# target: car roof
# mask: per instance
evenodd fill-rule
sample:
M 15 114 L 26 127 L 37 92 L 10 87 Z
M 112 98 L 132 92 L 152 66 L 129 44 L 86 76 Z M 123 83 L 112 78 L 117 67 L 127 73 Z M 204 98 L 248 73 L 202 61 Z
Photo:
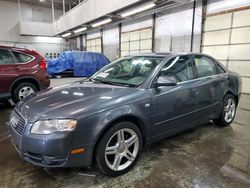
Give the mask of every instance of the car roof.
M 12 46 L 8 46 L 0 45 L 0 49 L 11 50 L 11 51 L 15 51 L 23 53 L 27 53 L 28 54 L 33 55 L 35 54 L 33 53 L 38 54 L 36 51 L 31 49 L 18 47 Z
M 164 57 L 171 54 L 172 53 L 142 53 L 138 54 L 134 54 L 123 56 L 126 57 L 140 57 L 138 56 L 142 57 L 140 56 L 147 57 Z
M 193 52 L 170 52 L 166 53 L 144 53 L 129 55 L 123 57 L 135 57 L 139 56 L 154 57 L 164 57 L 168 56 L 181 55 L 193 55 L 191 54 L 198 55 L 207 55 L 205 54 Z
M 9 46 L 0 45 L 0 48 L 9 49 L 13 47 Z
M 0 45 L 0 48 L 5 49 L 9 49 L 22 50 L 26 50 L 28 49 L 14 46 L 10 46 Z

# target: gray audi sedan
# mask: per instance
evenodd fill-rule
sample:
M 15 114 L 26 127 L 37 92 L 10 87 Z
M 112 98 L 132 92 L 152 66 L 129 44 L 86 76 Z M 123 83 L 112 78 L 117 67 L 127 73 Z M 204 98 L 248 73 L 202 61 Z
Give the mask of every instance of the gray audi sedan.
M 102 172 L 110 176 L 119 176 L 129 171 L 135 164 L 143 148 L 155 142 L 180 132 L 213 120 L 219 126 L 228 126 L 234 119 L 238 102 L 241 94 L 241 80 L 238 74 L 228 70 L 216 60 L 208 55 L 189 53 L 172 53 L 168 54 L 148 54 L 127 56 L 110 63 L 88 79 L 45 90 L 32 95 L 19 102 L 13 110 L 10 118 L 11 132 L 14 147 L 23 159 L 38 166 L 47 167 L 79 167 L 90 166 L 94 161 Z

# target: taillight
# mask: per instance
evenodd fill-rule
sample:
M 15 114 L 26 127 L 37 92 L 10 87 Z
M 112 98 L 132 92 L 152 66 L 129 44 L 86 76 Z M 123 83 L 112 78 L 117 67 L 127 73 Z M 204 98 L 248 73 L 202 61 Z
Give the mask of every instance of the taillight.
M 47 64 L 45 59 L 43 59 L 40 63 L 40 68 L 44 70 L 48 69 L 47 68 Z

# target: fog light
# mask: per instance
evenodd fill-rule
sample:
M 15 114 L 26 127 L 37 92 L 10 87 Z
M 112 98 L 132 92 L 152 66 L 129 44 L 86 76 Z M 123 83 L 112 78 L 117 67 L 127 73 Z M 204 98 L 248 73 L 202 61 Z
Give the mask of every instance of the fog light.
M 71 154 L 77 154 L 82 153 L 86 150 L 83 148 L 77 148 L 79 149 L 75 149 L 71 151 Z

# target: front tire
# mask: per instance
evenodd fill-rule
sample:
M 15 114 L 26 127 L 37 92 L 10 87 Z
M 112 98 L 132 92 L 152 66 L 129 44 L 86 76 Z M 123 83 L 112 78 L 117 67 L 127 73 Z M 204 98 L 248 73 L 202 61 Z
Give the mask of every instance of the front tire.
M 36 86 L 34 84 L 27 82 L 25 82 L 20 84 L 14 89 L 12 99 L 13 100 L 15 104 L 16 103 L 33 93 L 35 93 L 37 90 Z
M 138 159 L 142 149 L 143 141 L 141 132 L 139 128 L 135 124 L 128 122 L 120 122 L 108 130 L 103 136 L 99 142 L 97 146 L 96 155 L 96 159 L 98 168 L 105 174 L 109 176 L 113 176 L 114 177 L 122 175 L 128 172 L 135 164 Z
M 222 110 L 219 118 L 215 120 L 214 120 L 217 125 L 222 127 L 229 126 L 233 121 L 235 117 L 236 113 L 236 109 L 237 105 L 235 97 L 231 94 L 227 94 L 224 99 L 223 102 Z

